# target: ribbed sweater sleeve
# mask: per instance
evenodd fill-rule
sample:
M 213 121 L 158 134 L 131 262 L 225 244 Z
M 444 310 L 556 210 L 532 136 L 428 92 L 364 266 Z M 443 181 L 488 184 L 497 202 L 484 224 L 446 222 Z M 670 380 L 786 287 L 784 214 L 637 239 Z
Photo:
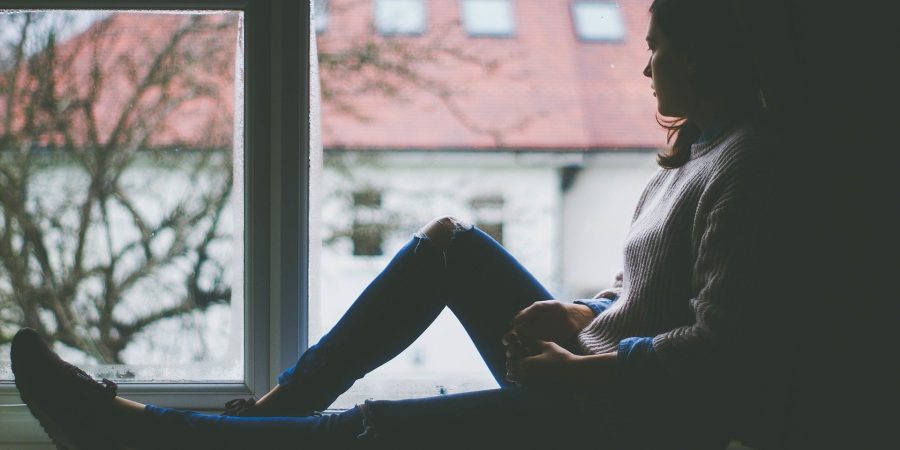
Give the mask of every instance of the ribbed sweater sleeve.
M 758 179 L 752 153 L 745 150 L 754 146 L 748 139 L 732 143 L 733 151 L 727 152 L 720 160 L 721 165 L 700 197 L 694 226 L 700 236 L 695 248 L 692 274 L 693 296 L 688 300 L 694 314 L 693 323 L 656 335 L 653 339 L 653 346 L 662 363 L 675 372 L 684 373 L 704 366 L 727 344 L 729 331 L 735 329 L 735 312 L 750 290 L 750 263 L 754 242 L 754 222 L 760 219 L 751 213 L 756 209 L 752 203 L 754 189 L 752 183 Z

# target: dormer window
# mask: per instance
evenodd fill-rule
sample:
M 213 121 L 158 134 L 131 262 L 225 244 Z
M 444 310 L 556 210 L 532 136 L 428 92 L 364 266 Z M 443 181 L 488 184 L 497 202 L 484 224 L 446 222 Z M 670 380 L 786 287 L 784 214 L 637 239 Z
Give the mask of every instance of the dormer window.
M 315 29 L 317 33 L 322 33 L 326 31 L 328 27 L 328 0 L 313 0 L 314 12 L 313 10 Z
M 469 36 L 488 36 L 503 37 L 512 36 L 515 31 L 515 21 L 513 15 L 512 0 L 462 0 L 462 17 L 463 27 Z
M 375 5 L 375 23 L 377 31 L 383 35 L 415 35 L 424 33 L 426 24 L 426 6 L 424 0 L 376 0 Z
M 572 12 L 576 33 L 581 40 L 592 42 L 619 42 L 624 40 L 625 27 L 619 6 L 615 3 L 602 1 L 582 0 L 576 0 L 572 5 Z

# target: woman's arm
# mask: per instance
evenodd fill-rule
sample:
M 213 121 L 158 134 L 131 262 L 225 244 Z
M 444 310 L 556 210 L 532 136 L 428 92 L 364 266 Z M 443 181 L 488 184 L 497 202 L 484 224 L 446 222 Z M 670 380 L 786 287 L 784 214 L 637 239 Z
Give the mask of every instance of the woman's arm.
M 725 165 L 711 182 L 701 197 L 695 222 L 694 258 L 691 279 L 697 293 L 688 301 L 694 316 L 692 323 L 654 336 L 652 343 L 653 349 L 661 364 L 669 373 L 687 376 L 700 374 L 721 363 L 733 350 L 735 341 L 742 338 L 743 322 L 748 308 L 767 308 L 777 315 L 777 310 L 759 299 L 759 274 L 764 265 L 759 252 L 765 245 L 762 232 L 767 222 L 778 220 L 765 213 L 765 206 L 768 195 L 764 170 L 757 154 L 763 150 L 761 144 L 747 140 L 735 145 L 737 150 L 731 152 Z M 757 329 L 754 333 L 765 333 L 769 330 Z

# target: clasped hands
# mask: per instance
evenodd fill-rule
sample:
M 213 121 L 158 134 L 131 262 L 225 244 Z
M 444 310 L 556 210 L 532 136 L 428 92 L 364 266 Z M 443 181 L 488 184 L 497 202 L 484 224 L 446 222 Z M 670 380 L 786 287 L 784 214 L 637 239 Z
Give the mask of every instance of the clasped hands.
M 506 358 L 507 380 L 522 385 L 554 384 L 567 383 L 581 384 L 593 378 L 591 373 L 603 366 L 609 366 L 610 354 L 593 356 L 607 356 L 600 359 L 575 355 L 566 349 L 561 344 L 572 339 L 594 319 L 593 311 L 585 305 L 548 300 L 536 302 L 519 312 L 512 320 L 509 331 L 502 337 L 502 342 L 506 349 Z

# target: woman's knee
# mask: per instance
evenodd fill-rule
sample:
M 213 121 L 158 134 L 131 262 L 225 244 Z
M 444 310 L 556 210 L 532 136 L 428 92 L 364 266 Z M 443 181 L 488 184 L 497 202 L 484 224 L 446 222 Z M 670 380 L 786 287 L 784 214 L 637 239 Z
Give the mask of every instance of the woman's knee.
M 422 227 L 417 233 L 418 236 L 426 238 L 439 248 L 446 251 L 456 233 L 472 229 L 473 225 L 461 219 L 451 216 L 443 216 L 434 219 Z

